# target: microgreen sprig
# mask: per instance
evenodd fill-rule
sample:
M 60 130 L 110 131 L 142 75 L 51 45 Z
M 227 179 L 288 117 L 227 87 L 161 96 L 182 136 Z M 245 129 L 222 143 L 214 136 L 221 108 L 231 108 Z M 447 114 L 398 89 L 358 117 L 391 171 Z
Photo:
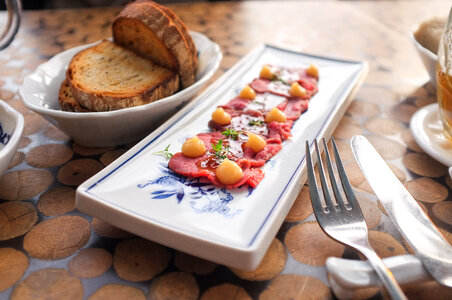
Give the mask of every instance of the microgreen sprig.
M 279 77 L 274 80 L 279 81 L 287 85 L 289 85 L 289 83 L 285 80 L 281 78 L 279 78 Z
M 212 143 L 212 147 L 215 153 L 214 153 L 217 158 L 222 159 L 223 159 L 227 158 L 227 154 L 226 156 L 228 150 L 226 146 L 225 148 L 223 145 L 223 139 L 220 139 L 216 142 L 218 143 Z
M 166 148 L 163 150 L 152 153 L 155 155 L 159 155 L 163 157 L 168 160 L 173 156 L 173 154 L 169 152 L 169 150 L 170 144 L 168 144 Z
M 228 129 L 226 129 L 221 133 L 225 136 L 231 138 L 229 139 L 237 140 L 238 136 L 241 133 L 239 132 L 238 132 L 234 129 L 226 128 Z
M 249 121 L 248 125 L 251 126 L 262 126 L 266 123 L 262 120 L 252 120 L 250 121 Z

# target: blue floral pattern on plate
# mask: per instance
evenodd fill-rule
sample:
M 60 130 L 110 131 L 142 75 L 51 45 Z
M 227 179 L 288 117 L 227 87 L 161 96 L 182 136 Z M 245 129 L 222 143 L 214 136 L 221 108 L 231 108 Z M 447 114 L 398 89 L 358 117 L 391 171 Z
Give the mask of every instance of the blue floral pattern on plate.
M 227 218 L 231 218 L 240 213 L 242 209 L 232 210 L 228 205 L 234 198 L 230 192 L 224 188 L 218 188 L 211 184 L 208 180 L 201 178 L 189 178 L 178 174 L 170 170 L 166 164 L 160 163 L 161 176 L 156 179 L 149 180 L 145 183 L 136 185 L 140 189 L 146 189 L 150 190 L 151 199 L 161 199 L 176 198 L 178 205 L 185 199 L 191 200 L 190 205 L 195 212 L 200 213 L 217 213 Z M 242 187 L 238 189 L 248 189 L 246 198 L 251 195 L 254 189 L 250 187 Z

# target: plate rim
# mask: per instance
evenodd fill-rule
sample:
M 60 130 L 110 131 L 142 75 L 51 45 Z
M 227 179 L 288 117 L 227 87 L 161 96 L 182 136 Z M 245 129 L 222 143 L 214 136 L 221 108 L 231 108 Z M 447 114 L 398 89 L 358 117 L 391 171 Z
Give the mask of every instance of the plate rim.
M 410 121 L 410 130 L 418 146 L 424 151 L 431 157 L 437 161 L 448 167 L 452 166 L 452 155 L 448 158 L 446 158 L 439 153 L 434 147 L 426 145 L 429 143 L 433 144 L 440 148 L 443 148 L 437 143 L 436 143 L 430 138 L 427 143 L 426 139 L 422 136 L 429 137 L 428 133 L 423 129 L 425 120 L 430 114 L 437 113 L 439 114 L 439 108 L 438 103 L 432 103 L 419 109 L 413 116 Z
M 77 189 L 76 196 L 76 206 L 82 211 L 87 208 L 86 202 L 92 201 L 96 206 L 101 207 L 102 200 L 89 193 L 89 189 L 101 182 L 107 176 L 138 154 L 167 130 L 182 119 L 202 102 L 197 100 L 205 98 L 232 75 L 242 68 L 248 69 L 266 48 L 270 48 L 289 53 L 338 62 L 359 65 L 358 69 L 352 73 L 344 84 L 345 88 L 341 86 L 341 97 L 332 113 L 324 122 L 317 135 L 319 137 L 329 137 L 344 114 L 356 91 L 364 80 L 369 68 L 367 62 L 334 58 L 295 51 L 267 44 L 260 44 L 253 49 L 230 69 L 219 78 L 192 102 L 123 155 L 126 159 L 122 161 L 119 159 L 110 165 L 108 170 L 100 172 L 80 185 Z M 187 241 L 194 239 L 210 249 L 215 249 L 222 253 L 240 255 L 241 259 L 237 260 L 224 260 L 220 263 L 248 269 L 254 269 L 262 258 L 296 197 L 306 180 L 306 176 L 302 174 L 305 167 L 305 157 L 303 157 L 284 190 L 269 212 L 250 243 L 246 247 L 227 245 L 185 232 L 183 234 Z M 109 206 L 110 214 L 124 214 L 137 218 L 137 216 Z M 163 231 L 170 232 L 177 236 L 182 233 L 176 228 L 161 227 Z M 157 242 L 176 249 L 180 249 L 166 239 L 162 238 Z M 204 252 L 193 254 L 207 259 L 216 260 Z M 280 199 L 288 197 L 293 194 L 297 194 L 291 199 L 290 206 Z M 285 211 L 276 213 L 285 204 Z M 188 248 L 183 250 L 192 254 Z M 150 235 L 145 235 L 146 239 Z M 102 178 L 96 181 L 98 177 Z

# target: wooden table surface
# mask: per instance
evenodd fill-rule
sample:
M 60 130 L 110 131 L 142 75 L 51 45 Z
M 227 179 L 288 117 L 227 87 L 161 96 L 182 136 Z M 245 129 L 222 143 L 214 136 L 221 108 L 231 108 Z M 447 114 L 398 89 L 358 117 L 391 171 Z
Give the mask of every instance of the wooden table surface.
M 321 299 L 332 298 L 324 265 L 328 256 L 358 257 L 353 251 L 330 239 L 321 231 L 314 218 L 306 185 L 302 190 L 260 266 L 253 273 L 229 269 L 147 241 L 77 211 L 74 201 L 76 187 L 133 145 L 122 145 L 115 148 L 88 148 L 75 144 L 65 135 L 41 117 L 24 107 L 18 95 L 18 90 L 24 78 L 39 65 L 63 50 L 111 36 L 110 24 L 121 8 L 25 11 L 19 33 L 12 45 L 0 54 L 0 98 L 22 113 L 25 119 L 25 127 L 18 151 L 8 170 L 0 180 L 0 299 Z M 420 108 L 436 101 L 436 93 L 407 34 L 415 23 L 432 15 L 447 15 L 450 1 L 264 1 L 182 3 L 170 5 L 191 30 L 202 32 L 220 45 L 224 55 L 220 68 L 212 80 L 216 79 L 256 45 L 263 42 L 304 52 L 356 60 L 366 60 L 370 67 L 369 74 L 333 135 L 337 140 L 352 183 L 356 190 L 368 224 L 371 243 L 382 257 L 409 253 L 409 248 L 395 229 L 353 160 L 348 143 L 353 134 L 362 134 L 368 137 L 450 242 L 452 242 L 452 203 L 450 195 L 452 183 L 447 174 L 447 168 L 426 155 L 415 143 L 408 127 L 411 116 Z M 433 281 L 402 286 L 410 299 L 452 299 L 452 289 L 443 288 Z M 378 299 L 387 297 L 381 289 L 369 288 L 355 292 L 355 299 Z M 7 19 L 4 11 L 0 16 L 0 23 Z

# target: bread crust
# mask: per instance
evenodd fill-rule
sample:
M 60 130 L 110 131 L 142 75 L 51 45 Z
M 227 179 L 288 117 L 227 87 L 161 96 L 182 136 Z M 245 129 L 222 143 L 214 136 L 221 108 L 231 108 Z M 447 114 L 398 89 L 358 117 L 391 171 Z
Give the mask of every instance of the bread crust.
M 70 85 L 68 80 L 66 78 L 62 83 L 60 87 L 58 97 L 58 101 L 62 110 L 64 111 L 81 112 L 88 112 L 89 110 L 81 106 L 79 102 L 73 97 Z
M 196 46 L 187 28 L 180 18 L 176 15 L 173 11 L 166 7 L 158 4 L 156 3 L 163 11 L 175 24 L 176 25 L 186 41 L 190 50 L 192 58 L 193 69 L 196 75 L 196 73 L 198 61 L 197 52 Z M 146 0 L 139 0 L 142 1 L 148 1 Z
M 70 87 L 70 91 L 78 103 L 83 107 L 90 111 L 108 111 L 146 104 L 170 95 L 177 91 L 179 87 L 179 79 L 177 74 L 171 71 L 155 65 L 152 61 L 146 60 L 146 63 L 154 66 L 159 69 L 159 74 L 157 78 L 144 77 L 138 86 L 131 86 L 130 88 L 115 90 L 114 82 L 108 87 L 109 81 L 106 82 L 107 87 L 98 88 L 96 83 L 88 84 L 85 79 L 84 70 L 89 69 L 94 73 L 98 72 L 100 74 L 105 71 L 102 67 L 104 65 L 97 65 L 90 60 L 94 55 L 112 50 L 122 53 L 130 60 L 138 59 L 142 61 L 145 60 L 131 51 L 113 43 L 107 40 L 105 40 L 100 43 L 92 47 L 83 50 L 74 56 L 69 65 L 66 73 L 66 77 Z M 115 60 L 117 56 L 112 56 L 113 60 L 108 62 L 115 66 L 119 65 L 123 62 Z M 114 74 L 109 77 L 117 75 L 113 81 L 119 81 L 123 80 L 119 74 Z M 124 65 L 125 69 L 130 68 Z M 97 81 L 102 80 L 100 77 Z M 142 74 L 139 76 L 147 76 Z
M 193 52 L 189 43 L 181 32 L 181 26 L 176 24 L 162 9 L 159 5 L 151 1 L 140 1 L 130 3 L 123 9 L 115 20 L 112 27 L 114 41 L 119 44 L 130 48 L 128 37 L 120 36 L 121 26 L 133 26 L 136 24 L 134 20 L 138 20 L 151 29 L 154 34 L 163 42 L 167 49 L 175 59 L 177 63 L 177 68 L 183 88 L 187 87 L 194 83 L 195 79 L 195 72 L 193 58 Z M 156 58 L 148 57 L 150 59 L 156 61 Z M 153 44 L 148 46 L 154 47 Z M 131 49 L 135 50 L 132 45 Z M 142 55 L 147 53 L 139 53 Z

